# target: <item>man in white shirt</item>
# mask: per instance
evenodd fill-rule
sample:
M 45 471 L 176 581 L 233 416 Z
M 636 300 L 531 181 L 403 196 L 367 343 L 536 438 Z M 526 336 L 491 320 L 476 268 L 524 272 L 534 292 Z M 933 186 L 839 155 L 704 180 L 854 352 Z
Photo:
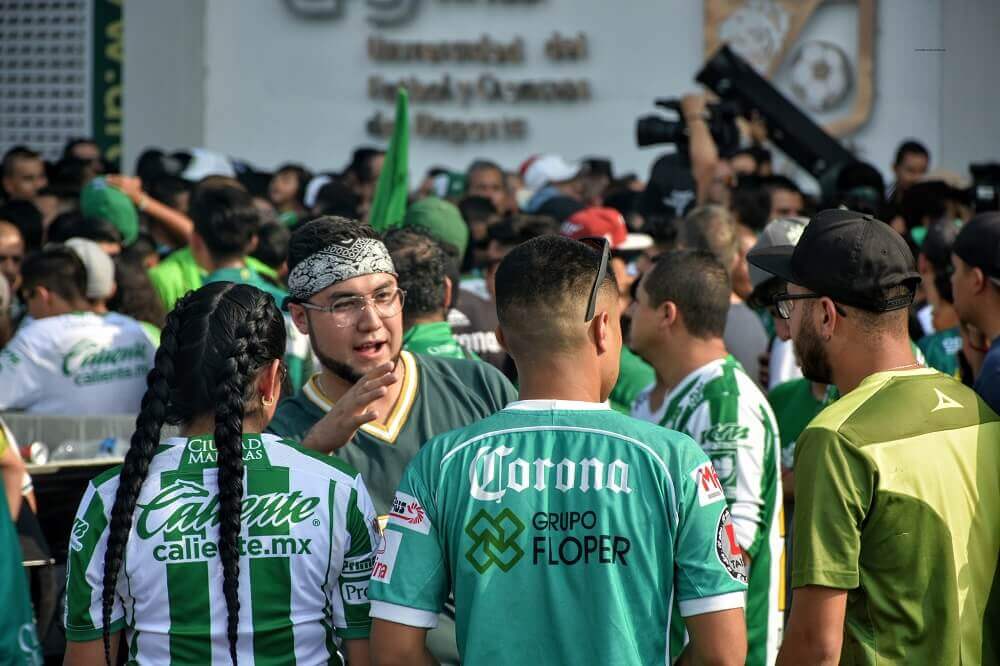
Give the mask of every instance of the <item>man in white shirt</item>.
M 0 410 L 23 410 L 30 413 L 79 415 L 130 414 L 138 412 L 155 349 L 137 321 L 117 313 L 97 314 L 87 298 L 87 272 L 79 257 L 68 247 L 51 247 L 29 257 L 22 266 L 22 293 L 32 320 L 23 326 L 0 354 Z

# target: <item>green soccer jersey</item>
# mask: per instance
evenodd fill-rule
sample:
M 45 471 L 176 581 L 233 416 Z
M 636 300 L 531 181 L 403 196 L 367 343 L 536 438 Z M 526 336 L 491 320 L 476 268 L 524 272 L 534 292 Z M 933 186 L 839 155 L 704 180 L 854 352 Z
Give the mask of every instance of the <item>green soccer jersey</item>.
M 471 426 L 437 437 L 426 445 L 408 467 L 397 492 L 369 586 L 373 617 L 416 627 L 432 627 L 450 591 L 454 593 L 459 648 L 465 664 L 669 664 L 676 655 L 669 652 L 667 633 L 674 601 L 684 617 L 744 606 L 745 572 L 722 489 L 707 457 L 688 437 L 633 420 L 600 404 L 557 401 L 523 401 Z
M 184 247 L 173 252 L 156 266 L 149 270 L 149 277 L 168 312 L 172 310 L 177 301 L 188 292 L 199 289 L 203 284 L 208 272 L 198 264 L 190 248 Z M 246 265 L 259 273 L 267 274 L 274 271 L 258 260 L 252 257 L 246 257 Z
M 652 367 L 627 347 L 623 346 L 621 351 L 619 373 L 617 381 L 609 396 L 609 402 L 612 408 L 625 414 L 629 414 L 633 403 L 638 395 L 655 380 L 655 374 Z
M 796 440 L 807 425 L 820 411 L 836 399 L 837 391 L 833 385 L 827 385 L 822 399 L 817 399 L 813 391 L 813 383 L 805 377 L 784 382 L 775 387 L 768 395 L 768 400 L 773 410 L 781 439 L 781 456 L 783 468 L 791 469 L 793 465 Z
M 238 653 L 239 664 L 295 664 L 340 663 L 336 648 L 340 640 L 367 638 L 369 631 L 367 588 L 375 549 L 379 542 L 375 512 L 360 475 L 341 460 L 316 454 L 272 435 L 245 435 L 242 442 L 245 471 L 239 570 L 240 599 Z M 230 664 L 226 606 L 222 585 L 223 578 L 218 542 L 218 486 L 217 453 L 212 436 L 168 439 L 158 447 L 139 495 L 113 605 L 110 631 L 126 630 L 129 663 L 172 664 Z M 118 487 L 120 467 L 94 478 L 82 499 L 70 540 L 65 624 L 68 641 L 89 641 L 102 637 L 103 570 L 110 514 Z
M 962 348 L 962 340 L 959 327 L 955 327 L 926 336 L 920 339 L 917 344 L 926 359 L 927 365 L 948 375 L 959 378 L 959 367 L 958 354 Z
M 481 362 L 419 355 L 403 351 L 400 356 L 404 370 L 403 386 L 397 403 L 384 423 L 371 423 L 363 425 L 350 443 L 337 451 L 337 455 L 359 470 L 366 481 L 379 516 L 388 515 L 393 495 L 406 466 L 420 448 L 435 435 L 468 425 L 497 411 L 516 398 L 516 392 L 508 380 L 493 367 Z M 299 393 L 282 401 L 269 427 L 270 432 L 301 441 L 309 431 L 332 407 L 314 376 Z
M 455 338 L 450 324 L 446 321 L 415 324 L 405 332 L 403 340 L 403 347 L 411 353 L 460 359 L 471 359 L 478 360 L 476 355 L 462 347 Z
M 972 390 L 952 378 L 931 369 L 874 373 L 819 414 L 799 437 L 795 456 L 796 502 L 792 572 L 792 587 L 816 585 L 849 591 L 841 664 L 1000 664 L 1000 577 L 997 564 L 1000 542 L 1000 419 Z
M 746 613 L 749 650 L 747 664 L 774 664 L 781 639 L 784 605 L 784 554 L 780 446 L 776 420 L 764 395 L 731 355 L 702 366 L 680 381 L 665 397 L 661 406 L 654 410 L 649 401 L 652 385 L 637 398 L 632 416 L 687 434 L 699 444 L 711 460 L 718 474 L 730 508 L 739 546 L 751 559 Z M 675 628 L 675 638 L 682 639 L 679 628 Z

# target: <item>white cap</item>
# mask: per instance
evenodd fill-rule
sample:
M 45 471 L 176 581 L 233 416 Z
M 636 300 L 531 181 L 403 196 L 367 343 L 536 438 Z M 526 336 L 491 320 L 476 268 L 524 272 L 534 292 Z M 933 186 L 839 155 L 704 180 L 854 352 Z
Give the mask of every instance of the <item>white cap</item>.
M 203 148 L 193 148 L 188 151 L 191 155 L 191 159 L 187 166 L 181 174 L 182 178 L 190 182 L 196 182 L 208 176 L 223 176 L 235 178 L 236 174 L 231 162 L 225 155 Z
M 112 258 L 96 243 L 87 239 L 76 237 L 67 240 L 64 244 L 69 248 L 79 257 L 85 268 L 87 279 L 86 296 L 90 299 L 108 299 L 113 295 L 115 286 L 115 267 Z
M 573 179 L 581 172 L 581 166 L 579 162 L 569 162 L 559 155 L 547 154 L 535 158 L 525 171 L 523 180 L 526 187 L 530 190 L 536 191 L 548 184 L 561 182 Z
M 321 174 L 313 177 L 309 182 L 306 188 L 304 195 L 303 202 L 306 207 L 310 209 L 314 206 L 320 190 L 327 184 L 333 180 L 330 176 Z

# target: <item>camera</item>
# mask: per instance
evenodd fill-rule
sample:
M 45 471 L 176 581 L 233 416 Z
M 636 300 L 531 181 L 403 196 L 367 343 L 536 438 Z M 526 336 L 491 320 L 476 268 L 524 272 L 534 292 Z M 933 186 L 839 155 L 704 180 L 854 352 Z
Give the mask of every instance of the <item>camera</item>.
M 688 152 L 689 132 L 686 122 L 681 113 L 679 100 L 675 98 L 656 99 L 655 105 L 676 114 L 676 119 L 668 119 L 658 115 L 649 115 L 638 118 L 636 125 L 636 140 L 639 147 L 661 144 L 675 144 L 679 153 L 686 156 Z M 737 150 L 740 144 L 740 133 L 735 119 L 742 113 L 740 105 L 733 101 L 725 101 L 707 106 L 708 117 L 706 121 L 711 134 L 720 154 L 727 155 Z

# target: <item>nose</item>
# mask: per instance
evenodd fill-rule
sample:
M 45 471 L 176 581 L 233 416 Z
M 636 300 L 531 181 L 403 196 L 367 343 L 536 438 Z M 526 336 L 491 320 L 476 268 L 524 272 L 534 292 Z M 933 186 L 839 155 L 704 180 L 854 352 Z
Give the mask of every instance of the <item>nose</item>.
M 358 316 L 356 325 L 359 331 L 372 331 L 377 330 L 382 327 L 382 319 L 376 311 L 374 304 L 371 300 L 366 300 L 364 307 Z

